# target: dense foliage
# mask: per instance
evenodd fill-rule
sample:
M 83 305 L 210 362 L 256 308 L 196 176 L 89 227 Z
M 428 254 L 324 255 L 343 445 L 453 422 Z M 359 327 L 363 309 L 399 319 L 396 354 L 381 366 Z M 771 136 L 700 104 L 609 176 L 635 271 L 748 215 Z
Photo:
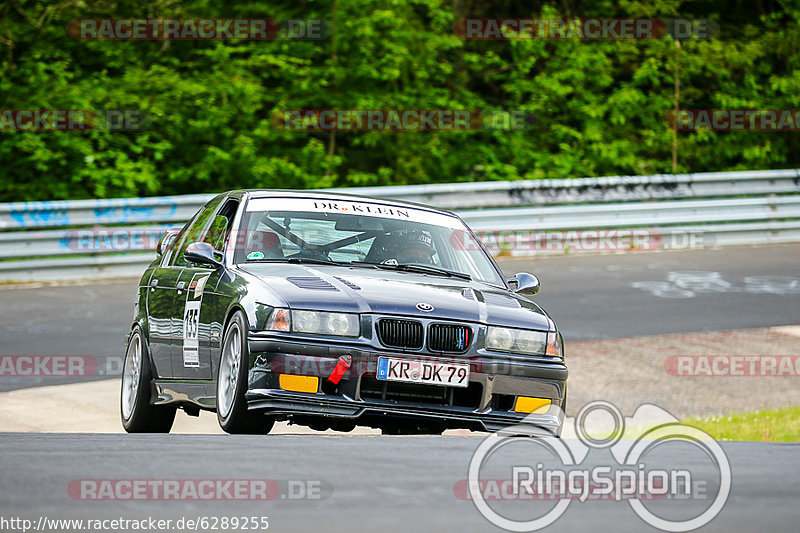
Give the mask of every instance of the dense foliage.
M 664 117 L 675 107 L 675 80 L 680 80 L 680 108 L 797 109 L 800 84 L 800 2 L 788 0 L 694 2 L 677 0 L 570 1 L 362 0 L 235 2 L 153 0 L 130 2 L 103 0 L 7 0 L 0 12 L 0 94 L 3 109 L 141 109 L 150 113 L 150 127 L 142 132 L 0 132 L 0 201 L 155 195 L 216 191 L 239 187 L 299 188 L 664 173 L 673 172 L 673 141 L 677 135 L 677 172 L 797 167 L 800 162 L 800 132 L 673 132 Z M 215 17 L 327 19 L 333 27 L 331 36 L 322 40 L 121 41 L 72 39 L 65 30 L 70 19 L 90 17 Z M 660 40 L 562 40 L 464 41 L 453 32 L 453 22 L 461 17 L 674 17 L 715 19 L 720 30 L 712 39 Z M 301 132 L 276 129 L 270 116 L 281 109 L 524 109 L 538 117 L 534 127 L 519 131 L 420 132 Z

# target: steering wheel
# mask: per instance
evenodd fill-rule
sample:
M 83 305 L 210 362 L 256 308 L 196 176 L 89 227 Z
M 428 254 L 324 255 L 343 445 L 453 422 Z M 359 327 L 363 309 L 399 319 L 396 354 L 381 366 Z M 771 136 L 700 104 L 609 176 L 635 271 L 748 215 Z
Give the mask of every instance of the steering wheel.
M 312 250 L 300 249 L 298 252 L 290 256 L 287 256 L 287 258 L 295 258 L 310 259 L 325 260 L 329 261 L 330 259 L 327 252 L 323 250 L 318 250 L 316 251 Z

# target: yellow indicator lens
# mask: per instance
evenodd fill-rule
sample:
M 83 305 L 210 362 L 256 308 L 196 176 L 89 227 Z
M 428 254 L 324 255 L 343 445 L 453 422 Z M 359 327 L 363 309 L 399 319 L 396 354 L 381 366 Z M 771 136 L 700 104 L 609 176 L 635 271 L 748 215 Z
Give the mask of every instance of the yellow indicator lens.
M 281 389 L 295 392 L 314 393 L 318 392 L 318 378 L 311 376 L 304 376 L 281 374 L 279 377 L 279 385 Z
M 551 400 L 547 399 L 529 397 L 519 396 L 516 401 L 515 407 L 515 411 L 521 413 L 530 413 L 543 414 L 547 412 L 551 404 Z
M 563 347 L 559 335 L 555 333 L 548 333 L 546 349 L 546 355 L 550 356 L 563 357 Z
M 288 332 L 291 330 L 290 325 L 290 313 L 288 309 L 275 309 L 267 324 L 267 330 Z

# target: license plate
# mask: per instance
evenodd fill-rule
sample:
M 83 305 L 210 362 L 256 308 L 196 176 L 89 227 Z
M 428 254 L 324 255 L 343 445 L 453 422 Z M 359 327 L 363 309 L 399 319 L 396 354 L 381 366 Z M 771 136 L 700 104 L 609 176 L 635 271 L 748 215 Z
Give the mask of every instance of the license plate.
M 469 380 L 469 365 L 461 364 L 443 363 L 384 357 L 378 357 L 377 379 L 381 380 L 463 387 L 467 387 Z

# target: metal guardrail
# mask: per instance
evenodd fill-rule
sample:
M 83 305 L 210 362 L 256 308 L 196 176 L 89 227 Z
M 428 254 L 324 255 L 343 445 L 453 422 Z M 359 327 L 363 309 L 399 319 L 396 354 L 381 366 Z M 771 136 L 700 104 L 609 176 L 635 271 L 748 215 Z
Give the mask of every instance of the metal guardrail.
M 0 262 L 0 280 L 25 282 L 32 281 L 58 281 L 78 279 L 88 279 L 133 277 L 141 275 L 144 269 L 154 258 L 154 252 L 104 256 L 86 256 L 7 262 Z
M 459 210 L 463 209 L 568 204 L 624 202 L 673 199 L 673 200 L 796 193 L 800 192 L 800 169 L 779 170 L 720 172 L 694 174 L 630 176 L 514 181 L 502 181 L 336 189 L 343 192 L 428 204 L 445 209 Z
M 673 226 L 681 224 L 714 224 L 746 221 L 800 218 L 800 195 L 783 197 L 707 200 L 695 200 L 654 202 L 641 202 L 622 204 L 609 204 L 485 210 L 458 212 L 473 229 L 504 230 L 552 230 Z
M 20 231 L 0 233 L 0 258 L 5 259 L 84 254 L 104 254 L 125 252 L 149 251 L 154 250 L 159 238 L 170 225 L 149 225 L 147 226 L 125 226 L 103 227 L 92 229 L 49 230 L 43 231 Z
M 212 196 L 207 194 L 192 195 L 125 199 L 89 200 L 40 202 L 20 202 L 0 204 L 0 230 L 62 227 L 67 226 L 97 226 L 161 222 L 185 222 Z
M 800 242 L 800 169 L 672 175 L 634 176 L 503 182 L 462 183 L 362 188 L 331 189 L 327 191 L 423 203 L 457 211 L 480 234 L 510 232 L 539 232 L 639 228 L 658 229 L 665 232 L 712 235 L 714 245 Z M 0 281 L 19 281 L 107 277 L 137 275 L 151 259 L 158 237 L 168 226 L 188 220 L 212 195 L 200 194 L 169 197 L 0 204 Z M 537 250 L 523 249 L 511 253 L 528 254 Z

